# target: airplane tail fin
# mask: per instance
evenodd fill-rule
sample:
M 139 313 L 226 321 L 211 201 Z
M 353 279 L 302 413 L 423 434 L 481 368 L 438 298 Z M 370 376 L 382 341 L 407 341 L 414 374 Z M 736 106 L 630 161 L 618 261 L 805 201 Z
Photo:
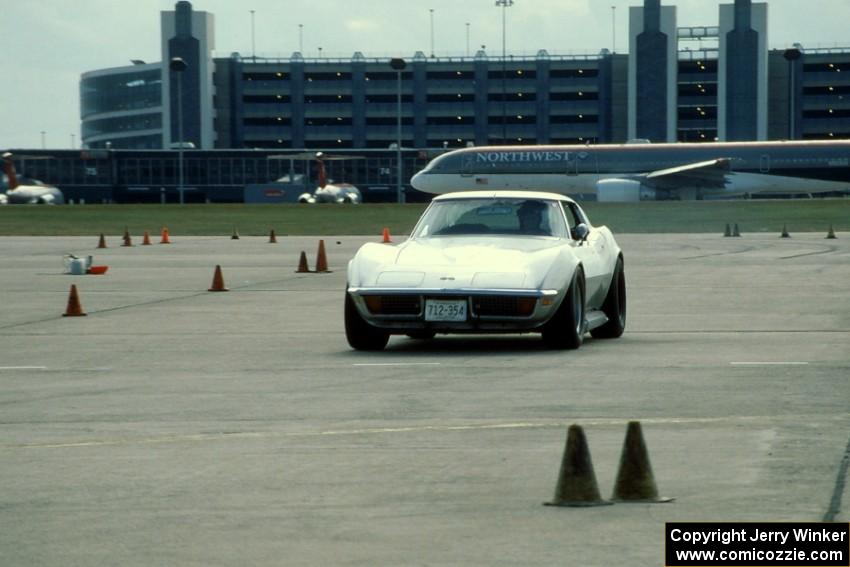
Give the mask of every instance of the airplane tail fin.
M 10 191 L 16 189 L 20 184 L 17 178 L 15 168 L 12 159 L 12 153 L 7 152 L 2 155 L 4 172 L 8 179 L 8 190 Z

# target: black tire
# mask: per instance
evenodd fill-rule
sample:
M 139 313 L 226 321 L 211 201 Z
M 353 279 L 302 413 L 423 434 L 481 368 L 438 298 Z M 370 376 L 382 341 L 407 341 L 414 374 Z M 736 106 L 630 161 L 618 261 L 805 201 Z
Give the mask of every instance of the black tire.
M 626 322 L 626 288 L 623 262 L 622 258 L 618 258 L 617 262 L 607 296 L 602 306 L 602 310 L 608 318 L 608 322 L 601 326 L 591 331 L 591 335 L 595 338 L 617 338 L 623 335 Z
M 555 349 L 563 349 L 572 350 L 577 349 L 581 346 L 586 326 L 585 317 L 585 285 L 583 271 L 579 268 L 575 275 L 567 293 L 553 318 L 545 325 L 542 331 L 542 338 L 547 347 Z
M 405 333 L 409 338 L 419 340 L 428 340 L 432 339 L 436 336 L 436 332 L 431 330 L 418 330 Z
M 344 316 L 346 339 L 351 347 L 357 350 L 374 351 L 382 350 L 388 342 L 389 337 L 389 333 L 373 326 L 363 319 L 350 295 L 346 292 Z

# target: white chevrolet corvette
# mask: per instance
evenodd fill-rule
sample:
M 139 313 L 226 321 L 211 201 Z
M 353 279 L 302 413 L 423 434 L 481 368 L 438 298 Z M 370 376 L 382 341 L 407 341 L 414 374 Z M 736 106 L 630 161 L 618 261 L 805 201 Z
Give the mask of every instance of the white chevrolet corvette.
M 435 198 L 420 218 L 408 240 L 397 246 L 369 242 L 361 247 L 348 266 L 344 316 L 347 341 L 357 350 L 383 350 L 391 334 L 405 334 L 413 338 L 430 339 L 438 333 L 541 333 L 545 343 L 552 348 L 575 349 L 581 345 L 586 331 L 599 338 L 616 338 L 623 334 L 626 318 L 626 294 L 623 255 L 608 227 L 593 227 L 580 207 L 570 197 L 549 193 L 523 191 L 476 191 L 444 194 Z

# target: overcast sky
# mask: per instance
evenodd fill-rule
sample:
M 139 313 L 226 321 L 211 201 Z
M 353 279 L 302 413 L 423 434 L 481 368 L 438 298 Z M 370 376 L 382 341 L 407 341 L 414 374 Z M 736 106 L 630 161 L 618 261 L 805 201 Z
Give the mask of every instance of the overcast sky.
M 0 65 L 3 79 L 0 91 L 0 148 L 41 148 L 43 135 L 48 148 L 67 148 L 80 143 L 79 80 L 82 72 L 128 65 L 131 59 L 160 62 L 160 11 L 173 11 L 176 1 L 152 0 L 0 0 L 0 44 L 4 53 Z M 299 24 L 303 24 L 303 50 L 305 56 L 323 55 L 349 57 L 357 50 L 368 56 L 411 56 L 416 50 L 431 53 L 431 12 L 433 8 L 434 50 L 438 56 L 466 55 L 468 22 L 471 52 L 486 44 L 489 54 L 501 54 L 502 10 L 488 0 L 193 0 L 193 9 L 215 14 L 215 53 L 223 57 L 235 51 L 250 56 L 252 48 L 251 13 L 254 9 L 254 35 L 257 54 L 287 57 L 299 48 Z M 643 5 L 642 0 L 516 0 L 507 11 L 507 53 L 530 54 L 545 48 L 550 54 L 595 53 L 614 44 L 617 52 L 626 51 L 628 7 Z M 786 47 L 797 41 L 805 47 L 850 47 L 850 0 L 769 0 L 769 46 Z M 662 0 L 662 6 L 676 5 L 678 26 L 717 25 L 718 9 L 719 0 Z

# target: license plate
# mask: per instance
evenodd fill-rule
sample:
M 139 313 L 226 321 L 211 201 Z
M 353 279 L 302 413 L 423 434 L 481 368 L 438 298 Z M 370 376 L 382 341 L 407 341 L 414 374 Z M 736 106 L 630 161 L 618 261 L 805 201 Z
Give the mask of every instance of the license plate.
M 425 305 L 425 321 L 440 321 L 461 322 L 467 320 L 467 301 L 463 300 L 426 300 Z

